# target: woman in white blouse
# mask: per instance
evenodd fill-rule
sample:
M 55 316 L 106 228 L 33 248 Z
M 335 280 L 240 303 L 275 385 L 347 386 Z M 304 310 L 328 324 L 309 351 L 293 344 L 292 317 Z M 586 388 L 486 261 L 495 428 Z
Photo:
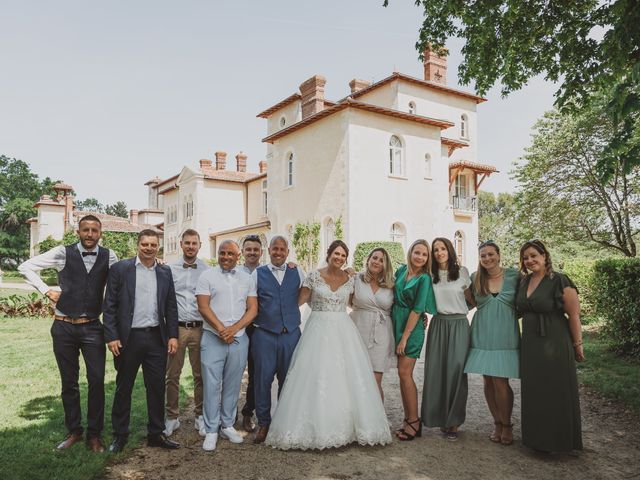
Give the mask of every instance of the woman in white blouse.
M 437 312 L 431 320 L 428 330 L 425 365 L 425 374 L 422 405 L 422 417 L 424 425 L 428 427 L 439 427 L 448 440 L 455 441 L 458 437 L 458 427 L 465 421 L 468 386 L 464 368 L 470 342 L 470 329 L 467 317 L 468 310 L 467 301 L 472 299 L 469 290 L 471 282 L 468 270 L 460 266 L 453 245 L 449 239 L 438 237 L 432 242 L 432 256 L 434 261 L 432 265 L 433 283 Z

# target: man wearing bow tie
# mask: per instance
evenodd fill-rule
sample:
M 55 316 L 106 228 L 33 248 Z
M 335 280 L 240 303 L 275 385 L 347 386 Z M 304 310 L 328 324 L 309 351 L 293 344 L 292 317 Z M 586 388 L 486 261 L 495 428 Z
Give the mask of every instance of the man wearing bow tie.
M 55 306 L 55 320 L 51 329 L 54 352 L 61 376 L 62 388 L 61 394 L 65 416 L 65 425 L 68 431 L 67 438 L 56 447 L 60 450 L 67 449 L 83 438 L 79 385 L 79 357 L 81 352 L 85 362 L 88 384 L 86 445 L 93 452 L 102 452 L 104 448 L 100 437 L 104 421 L 104 396 L 105 350 L 103 327 L 99 320 L 102 309 L 103 292 L 110 266 L 118 261 L 114 252 L 98 245 L 101 235 L 101 222 L 95 215 L 88 215 L 81 218 L 77 232 L 79 243 L 66 246 L 58 246 L 21 264 L 18 269 L 25 277 L 26 281 L 50 299 Z M 47 268 L 55 268 L 58 272 L 58 282 L 62 291 L 53 290 L 42 281 L 38 272 Z
M 204 428 L 202 432 L 205 437 L 202 448 L 207 451 L 215 450 L 219 434 L 233 443 L 243 443 L 243 437 L 234 429 L 242 377 L 246 365 L 249 343 L 245 330 L 257 314 L 257 301 L 255 283 L 251 275 L 236 267 L 240 254 L 239 246 L 231 240 L 221 242 L 218 251 L 219 266 L 209 270 L 200 276 L 196 290 L 199 311 L 205 320 L 201 344 L 201 357 L 204 398 L 203 412 Z
M 301 334 L 299 326 L 301 319 L 298 303 L 298 294 L 305 277 L 300 267 L 290 267 L 286 263 L 289 252 L 287 240 L 281 236 L 275 236 L 270 240 L 269 249 L 270 263 L 257 268 L 253 274 L 256 281 L 259 309 L 258 314 L 253 323 L 256 328 L 252 337 L 252 352 L 255 368 L 254 376 L 255 402 L 259 428 L 253 443 L 262 443 L 266 438 L 271 420 L 271 387 L 275 377 L 277 376 L 280 394 L 292 356 Z
M 183 252 L 183 257 L 170 265 L 174 283 L 178 308 L 179 329 L 177 353 L 168 356 L 166 379 L 166 409 L 165 434 L 169 436 L 180 427 L 179 414 L 179 393 L 180 377 L 185 358 L 185 354 L 188 349 L 194 385 L 195 419 L 195 428 L 198 432 L 204 427 L 202 415 L 203 392 L 201 372 L 200 345 L 202 334 L 203 318 L 199 312 L 195 295 L 198 279 L 206 270 L 210 269 L 209 265 L 196 257 L 201 247 L 201 242 L 198 232 L 192 229 L 186 229 L 181 236 L 180 246 Z

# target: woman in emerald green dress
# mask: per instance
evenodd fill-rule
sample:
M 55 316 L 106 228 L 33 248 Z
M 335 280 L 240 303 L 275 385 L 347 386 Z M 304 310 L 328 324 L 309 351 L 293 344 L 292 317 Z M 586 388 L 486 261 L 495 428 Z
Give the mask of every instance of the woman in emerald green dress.
M 400 440 L 412 440 L 417 436 L 421 436 L 422 427 L 418 412 L 417 388 L 413 379 L 413 372 L 416 361 L 420 356 L 425 337 L 424 326 L 421 317 L 425 312 L 435 313 L 435 301 L 430 274 L 431 261 L 429 243 L 425 240 L 419 239 L 412 244 L 407 255 L 407 264 L 399 267 L 395 274 L 394 295 L 394 302 L 392 310 L 392 316 L 398 361 L 398 372 L 405 419 L 402 427 L 395 433 Z
M 512 445 L 513 437 L 511 417 L 513 408 L 514 395 L 509 382 L 509 378 L 519 378 L 519 350 L 520 336 L 515 305 L 515 298 L 520 276 L 516 269 L 500 267 L 500 248 L 492 241 L 482 242 L 479 248 L 479 263 L 477 271 L 471 275 L 472 284 L 471 289 L 477 308 L 471 324 L 471 345 L 465 367 L 465 373 L 483 374 L 484 384 L 484 395 L 494 421 L 494 432 L 488 437 L 492 442 Z
M 539 451 L 550 452 L 565 452 L 582 449 L 580 406 L 575 362 L 584 361 L 578 294 L 575 285 L 567 276 L 553 270 L 550 255 L 543 243 L 533 239 L 522 246 L 520 252 L 520 269 L 525 276 L 520 285 L 516 298 L 516 306 L 522 317 L 522 336 L 520 356 L 522 444 Z

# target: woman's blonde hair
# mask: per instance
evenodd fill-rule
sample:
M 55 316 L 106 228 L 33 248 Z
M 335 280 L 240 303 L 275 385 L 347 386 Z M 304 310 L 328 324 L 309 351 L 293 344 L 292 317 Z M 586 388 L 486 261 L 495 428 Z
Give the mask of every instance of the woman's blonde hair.
M 377 247 L 370 252 L 365 262 L 365 270 L 361 277 L 365 283 L 370 283 L 374 278 L 368 267 L 368 262 L 375 252 L 381 252 L 383 257 L 383 269 L 376 279 L 381 288 L 393 288 L 394 284 L 394 274 L 390 257 L 387 251 L 381 247 Z
M 432 255 L 431 248 L 427 240 L 423 239 L 418 239 L 412 243 L 408 251 L 406 259 L 408 271 L 418 274 L 423 273 L 430 275 L 432 262 Z M 411 256 L 414 249 L 417 245 L 422 245 L 426 247 L 428 252 L 428 258 L 426 264 L 417 272 L 412 272 Z
M 488 271 L 482 265 L 481 261 L 479 259 L 478 263 L 478 267 L 474 278 L 473 285 L 473 289 L 475 293 L 485 296 L 489 294 L 490 292 L 488 281 L 489 277 Z M 499 256 L 500 254 L 500 249 L 498 245 L 490 239 L 488 241 L 481 243 L 478 248 L 479 253 L 482 248 L 490 247 L 494 249 Z

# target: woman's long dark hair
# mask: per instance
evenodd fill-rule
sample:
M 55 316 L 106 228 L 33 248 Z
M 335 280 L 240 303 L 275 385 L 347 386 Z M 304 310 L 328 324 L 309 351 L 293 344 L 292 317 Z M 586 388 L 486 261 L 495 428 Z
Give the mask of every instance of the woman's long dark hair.
M 436 284 L 440 281 L 439 274 L 439 266 L 435 256 L 435 243 L 439 241 L 443 243 L 448 252 L 447 271 L 448 271 L 447 280 L 451 282 L 456 281 L 459 277 L 460 266 L 458 260 L 458 258 L 452 243 L 449 239 L 442 237 L 436 237 L 431 244 L 431 255 L 433 259 L 432 266 L 432 271 L 433 283 Z

